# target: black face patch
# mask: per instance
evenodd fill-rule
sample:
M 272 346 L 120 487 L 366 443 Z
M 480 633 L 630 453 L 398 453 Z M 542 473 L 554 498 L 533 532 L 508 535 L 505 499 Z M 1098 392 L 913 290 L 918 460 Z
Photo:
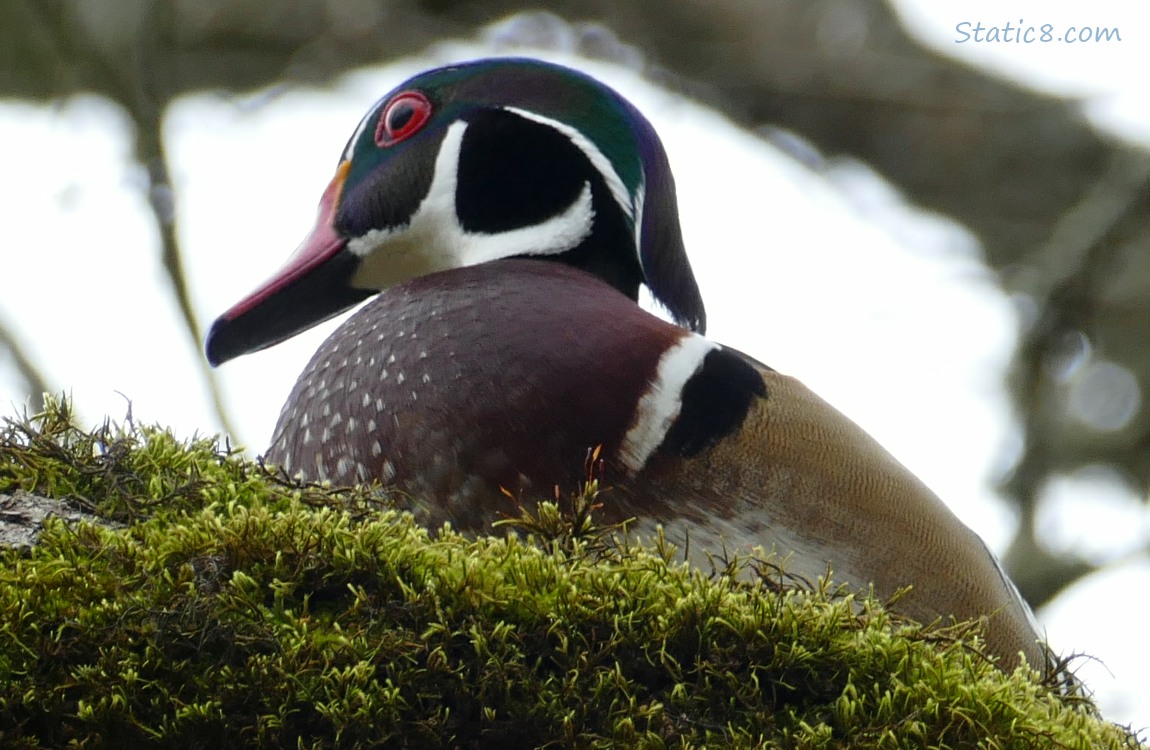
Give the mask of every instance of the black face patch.
M 603 177 L 568 136 L 547 125 L 504 110 L 488 109 L 470 114 L 460 151 L 456 205 L 458 219 L 465 232 L 497 233 L 539 224 L 567 210 L 589 184 L 595 220 L 590 235 L 578 246 L 553 258 L 591 273 L 636 301 L 643 277 L 634 246 L 634 233 Z
M 462 142 L 458 168 L 457 207 L 458 218 L 463 229 L 470 232 L 495 233 L 540 223 L 566 210 L 595 175 L 586 157 L 565 135 L 552 128 L 503 110 L 485 109 L 471 117 Z
M 702 365 L 686 383 L 681 394 L 681 411 L 664 438 L 659 450 L 689 458 L 712 446 L 741 427 L 754 400 L 767 396 L 765 383 L 752 364 L 737 351 L 722 349 L 716 349 L 707 354 Z

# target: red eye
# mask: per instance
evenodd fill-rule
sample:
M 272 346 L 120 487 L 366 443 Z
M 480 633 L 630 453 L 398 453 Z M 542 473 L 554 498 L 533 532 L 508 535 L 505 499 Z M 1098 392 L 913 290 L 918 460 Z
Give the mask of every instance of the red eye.
M 407 91 L 396 95 L 385 106 L 378 123 L 375 134 L 375 143 L 381 147 L 389 147 L 409 137 L 421 129 L 430 117 L 432 110 L 431 102 L 421 93 L 416 91 Z

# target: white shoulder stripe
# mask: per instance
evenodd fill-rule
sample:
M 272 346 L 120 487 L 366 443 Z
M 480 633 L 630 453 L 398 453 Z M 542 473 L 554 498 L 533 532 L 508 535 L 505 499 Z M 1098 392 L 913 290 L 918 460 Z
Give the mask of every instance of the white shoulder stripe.
M 661 356 L 655 376 L 636 406 L 631 427 L 624 437 L 620 450 L 620 457 L 625 467 L 633 474 L 643 468 L 650 456 L 662 442 L 681 410 L 683 389 L 689 379 L 700 369 L 706 356 L 712 351 L 718 349 L 718 345 L 697 334 L 687 334 Z

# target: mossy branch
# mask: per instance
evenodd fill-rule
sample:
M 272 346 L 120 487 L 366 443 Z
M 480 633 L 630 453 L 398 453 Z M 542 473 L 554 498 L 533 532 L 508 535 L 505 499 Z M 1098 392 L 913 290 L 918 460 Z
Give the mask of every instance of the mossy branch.
M 0 437 L 0 493 L 40 493 L 124 524 L 121 529 L 94 522 L 47 521 L 35 546 L 0 551 L 0 743 L 6 747 L 343 747 L 1100 748 L 1137 747 L 1137 737 L 1096 717 L 1085 700 L 1063 698 L 1023 670 L 1005 676 L 983 655 L 975 628 L 941 631 L 894 617 L 879 602 L 820 583 L 810 587 L 745 575 L 747 567 L 733 559 L 729 571 L 710 576 L 672 561 L 671 549 L 609 542 L 624 530 L 594 528 L 594 484 L 573 500 L 572 513 L 546 502 L 512 523 L 524 536 L 465 538 L 444 529 L 433 535 L 418 526 L 379 487 L 344 490 L 288 482 L 209 438 L 179 442 L 162 429 L 106 424 L 90 432 L 76 428 L 64 402 L 53 402 L 41 416 L 10 421 Z

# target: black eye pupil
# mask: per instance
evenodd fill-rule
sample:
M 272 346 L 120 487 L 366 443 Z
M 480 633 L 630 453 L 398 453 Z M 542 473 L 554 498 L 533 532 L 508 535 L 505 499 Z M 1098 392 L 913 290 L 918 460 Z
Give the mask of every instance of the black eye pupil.
M 409 103 L 403 102 L 394 107 L 388 115 L 388 129 L 394 133 L 401 130 L 410 123 L 415 114 L 415 108 Z

